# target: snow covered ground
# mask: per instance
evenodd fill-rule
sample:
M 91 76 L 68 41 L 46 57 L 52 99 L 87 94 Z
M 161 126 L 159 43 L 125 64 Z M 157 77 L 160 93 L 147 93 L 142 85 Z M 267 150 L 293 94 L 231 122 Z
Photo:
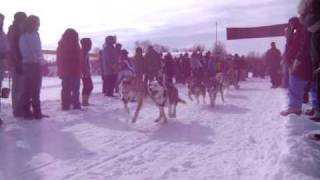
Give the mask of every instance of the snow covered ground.
M 144 105 L 137 123 L 133 124 L 127 122 L 128 117 L 119 99 L 103 97 L 100 93 L 95 94 L 91 100 L 94 105 L 82 111 L 61 112 L 59 98 L 59 81 L 46 79 L 42 90 L 43 112 L 52 116 L 41 121 L 27 121 L 17 120 L 12 117 L 9 103 L 3 106 L 1 116 L 5 124 L 0 130 L 0 180 L 91 180 L 227 180 L 313 180 L 320 179 L 320 145 L 304 139 L 304 135 L 312 130 L 320 129 L 316 124 L 309 122 L 305 116 L 298 117 L 294 115 L 286 118 L 280 117 L 278 112 L 285 107 L 286 99 L 285 91 L 281 89 L 271 89 L 268 80 L 252 79 L 242 83 L 240 91 L 231 89 L 226 92 L 226 103 L 224 104 L 218 99 L 217 106 L 213 108 L 206 104 L 197 104 L 188 100 L 186 94 L 186 90 L 183 86 L 179 86 L 181 97 L 187 101 L 187 105 L 178 105 L 178 118 L 170 119 L 168 124 L 157 124 L 153 122 L 158 114 L 157 109 L 150 103 Z M 99 92 L 101 88 L 98 77 L 94 79 L 97 85 L 95 92 Z

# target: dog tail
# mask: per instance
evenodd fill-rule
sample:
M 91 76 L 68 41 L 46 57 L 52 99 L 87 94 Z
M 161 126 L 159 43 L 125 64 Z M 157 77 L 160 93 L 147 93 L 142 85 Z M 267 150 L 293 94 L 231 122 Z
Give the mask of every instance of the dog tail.
M 180 98 L 178 98 L 178 102 L 184 104 L 186 104 L 186 101 L 185 101 Z

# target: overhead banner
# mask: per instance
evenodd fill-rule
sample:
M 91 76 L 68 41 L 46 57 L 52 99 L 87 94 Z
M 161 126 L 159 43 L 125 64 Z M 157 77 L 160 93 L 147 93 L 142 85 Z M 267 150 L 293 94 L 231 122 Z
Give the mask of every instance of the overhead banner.
M 287 26 L 287 24 L 276 24 L 278 25 L 264 26 L 259 27 L 241 28 L 227 28 L 227 40 L 247 39 L 250 38 L 260 38 L 273 37 L 284 36 L 285 34 L 285 29 Z

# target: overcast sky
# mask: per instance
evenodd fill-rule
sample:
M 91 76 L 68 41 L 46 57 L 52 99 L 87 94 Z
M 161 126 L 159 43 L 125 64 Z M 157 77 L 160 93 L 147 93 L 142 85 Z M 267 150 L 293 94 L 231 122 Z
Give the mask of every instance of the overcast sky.
M 131 49 L 135 40 L 150 40 L 156 42 L 175 48 L 191 47 L 194 44 L 203 44 L 211 48 L 215 40 L 215 22 L 218 22 L 219 40 L 224 42 L 227 46 L 227 50 L 233 53 L 237 52 L 245 54 L 249 51 L 254 51 L 263 52 L 268 48 L 271 41 L 276 41 L 282 49 L 284 42 L 284 38 L 270 38 L 235 41 L 226 41 L 226 27 L 246 27 L 284 23 L 292 16 L 296 15 L 296 8 L 299 0 L 91 0 L 87 1 L 83 0 L 1 0 L 1 7 L 0 11 L 6 16 L 5 29 L 11 24 L 13 18 L 13 14 L 18 11 L 24 11 L 28 14 L 38 15 L 41 21 L 40 34 L 44 48 L 50 49 L 54 49 L 61 35 L 65 29 L 71 27 L 76 29 L 82 37 L 87 36 L 92 38 L 94 42 L 94 46 L 100 46 L 103 42 L 104 37 L 109 34 L 116 34 L 119 41 L 123 43 L 125 48 Z

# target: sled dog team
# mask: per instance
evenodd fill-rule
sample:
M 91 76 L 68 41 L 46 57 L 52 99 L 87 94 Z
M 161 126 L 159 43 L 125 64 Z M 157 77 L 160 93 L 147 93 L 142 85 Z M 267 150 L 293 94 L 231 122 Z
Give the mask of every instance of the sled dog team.
M 145 82 L 142 77 L 142 79 L 135 76 L 130 76 L 123 79 L 120 84 L 119 89 L 120 96 L 126 110 L 131 117 L 131 113 L 128 104 L 131 102 L 136 102 L 137 104 L 135 111 L 132 117 L 132 123 L 136 122 L 144 101 L 148 98 L 159 108 L 159 117 L 154 121 L 159 123 L 162 119 L 165 124 L 168 120 L 165 112 L 165 107 L 168 107 L 168 114 L 170 118 L 176 118 L 176 108 L 179 103 L 186 104 L 186 102 L 179 97 L 179 91 L 173 83 L 166 81 L 164 76 L 150 82 L 145 87 Z M 223 73 L 217 73 L 215 77 L 207 80 L 205 83 L 200 81 L 196 80 L 196 78 L 189 78 L 187 82 L 188 96 L 192 102 L 194 97 L 195 97 L 198 105 L 200 103 L 199 98 L 202 97 L 203 99 L 203 104 L 205 104 L 206 93 L 208 93 L 210 100 L 210 104 L 213 108 L 216 98 L 219 92 L 223 103 L 224 103 L 224 89 L 228 89 L 230 85 L 234 85 L 237 90 L 239 88 L 238 84 L 234 84 L 232 78 L 224 75 Z

